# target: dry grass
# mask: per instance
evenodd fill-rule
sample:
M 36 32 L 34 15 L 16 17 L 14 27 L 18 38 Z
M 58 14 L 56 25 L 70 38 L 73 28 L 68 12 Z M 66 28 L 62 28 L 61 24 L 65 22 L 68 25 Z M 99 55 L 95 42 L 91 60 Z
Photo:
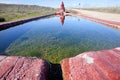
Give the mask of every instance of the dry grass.
M 8 4 L 0 4 L 0 17 L 1 21 L 0 22 L 17 20 L 20 19 L 29 18 L 33 17 L 40 16 L 53 13 L 56 12 L 56 9 L 52 8 L 39 6 L 33 5 L 22 5 Z M 4 21 L 3 20 L 4 18 Z

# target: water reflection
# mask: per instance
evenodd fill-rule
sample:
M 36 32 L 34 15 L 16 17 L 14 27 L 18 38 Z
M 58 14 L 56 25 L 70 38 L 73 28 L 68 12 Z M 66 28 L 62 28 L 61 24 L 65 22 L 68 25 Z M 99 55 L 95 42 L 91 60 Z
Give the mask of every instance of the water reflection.
M 65 18 L 66 14 L 65 16 L 64 13 L 57 13 L 59 14 L 55 14 L 56 17 L 57 15 L 60 19 L 61 24 L 64 25 Z
M 63 15 L 58 16 L 60 17 L 60 21 L 63 26 L 64 24 L 65 16 Z

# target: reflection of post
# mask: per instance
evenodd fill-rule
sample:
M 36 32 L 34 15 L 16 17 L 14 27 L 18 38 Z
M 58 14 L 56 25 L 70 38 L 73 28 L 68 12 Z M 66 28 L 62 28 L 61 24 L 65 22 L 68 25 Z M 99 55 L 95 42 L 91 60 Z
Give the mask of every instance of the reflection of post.
M 62 25 L 64 24 L 65 16 L 64 15 L 60 15 L 60 21 Z

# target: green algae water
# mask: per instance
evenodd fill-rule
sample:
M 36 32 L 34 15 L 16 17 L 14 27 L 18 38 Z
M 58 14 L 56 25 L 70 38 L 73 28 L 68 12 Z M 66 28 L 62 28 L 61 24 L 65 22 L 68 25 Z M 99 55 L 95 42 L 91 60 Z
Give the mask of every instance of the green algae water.
M 109 49 L 117 47 L 120 47 L 120 31 L 103 25 L 98 23 L 81 18 L 80 18 L 68 16 L 64 18 L 66 19 L 65 20 L 63 26 L 60 22 L 59 17 L 54 17 L 43 19 L 41 19 L 33 21 L 17 26 L 4 30 L 0 31 L 0 54 L 3 55 L 8 55 L 27 56 L 36 57 L 48 60 L 53 63 L 58 63 L 64 58 L 68 58 L 79 54 L 83 52 L 89 51 L 93 51 L 105 49 Z

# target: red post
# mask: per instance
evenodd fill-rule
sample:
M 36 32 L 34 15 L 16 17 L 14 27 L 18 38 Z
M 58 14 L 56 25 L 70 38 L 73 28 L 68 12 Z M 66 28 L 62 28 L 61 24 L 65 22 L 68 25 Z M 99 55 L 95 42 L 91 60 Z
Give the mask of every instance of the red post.
M 62 1 L 59 12 L 61 13 L 65 12 L 65 10 L 64 3 Z

